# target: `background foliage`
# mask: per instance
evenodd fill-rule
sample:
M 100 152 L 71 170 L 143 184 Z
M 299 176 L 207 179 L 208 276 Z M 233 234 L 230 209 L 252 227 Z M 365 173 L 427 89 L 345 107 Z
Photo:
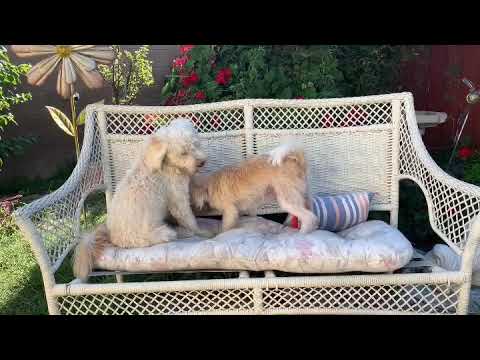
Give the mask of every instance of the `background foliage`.
M 162 103 L 168 105 L 197 103 L 246 98 L 322 98 L 346 96 L 357 96 L 400 91 L 399 76 L 402 65 L 412 56 L 420 54 L 424 47 L 402 46 L 377 46 L 295 45 L 182 45 L 180 49 L 181 55 L 173 61 L 171 73 L 162 90 Z
M 0 170 L 3 165 L 5 158 L 12 155 L 17 155 L 22 153 L 26 147 L 36 140 L 30 136 L 21 136 L 8 139 L 4 139 L 1 134 L 8 125 L 17 124 L 11 108 L 19 104 L 29 101 L 31 98 L 31 94 L 26 92 L 20 92 L 16 89 L 21 83 L 21 77 L 27 73 L 31 66 L 27 64 L 14 65 L 11 61 L 7 53 L 7 49 L 2 45 L 0 45 Z
M 130 105 L 134 103 L 143 88 L 151 86 L 155 83 L 152 70 L 152 62 L 149 58 L 150 50 L 150 45 L 143 45 L 138 50 L 131 52 L 121 48 L 119 45 L 112 45 L 115 55 L 115 59 L 111 65 L 99 65 L 98 68 L 102 76 L 112 87 L 112 103 L 118 105 Z

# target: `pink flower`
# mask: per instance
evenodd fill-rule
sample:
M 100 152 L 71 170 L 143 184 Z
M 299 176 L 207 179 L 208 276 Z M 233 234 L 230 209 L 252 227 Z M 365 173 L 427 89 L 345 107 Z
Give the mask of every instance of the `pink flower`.
M 193 73 L 186 77 L 182 80 L 182 84 L 186 87 L 189 87 L 198 83 L 200 79 L 198 75 L 194 71 Z
M 217 74 L 215 81 L 220 85 L 227 85 L 229 84 L 232 78 L 232 70 L 229 68 L 222 68 Z
M 299 96 L 295 97 L 295 99 L 304 99 L 304 97 L 302 96 Z
M 189 52 L 194 46 L 195 45 L 180 45 L 180 50 L 181 54 L 185 54 Z

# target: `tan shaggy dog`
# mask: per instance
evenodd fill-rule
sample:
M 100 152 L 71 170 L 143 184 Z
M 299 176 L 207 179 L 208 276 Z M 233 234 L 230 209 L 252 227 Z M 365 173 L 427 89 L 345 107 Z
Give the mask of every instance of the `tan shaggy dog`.
M 191 185 L 192 206 L 197 210 L 201 210 L 207 206 L 218 211 L 222 214 L 222 232 L 234 228 L 241 213 L 246 213 L 252 216 L 256 215 L 257 208 L 275 199 L 283 210 L 298 217 L 301 223 L 301 233 L 309 233 L 318 227 L 318 218 L 308 209 L 310 205 L 307 197 L 306 166 L 304 152 L 300 144 L 290 141 L 277 147 L 266 154 L 256 156 L 246 160 L 235 166 L 224 167 L 218 171 L 208 175 L 197 175 L 193 177 Z
M 171 216 L 183 227 L 200 236 L 209 237 L 215 236 L 208 231 L 200 229 L 192 212 L 190 201 L 190 179 L 206 161 L 206 154 L 201 150 L 196 130 L 190 120 L 181 118 L 172 121 L 170 125 L 162 128 L 145 140 L 141 151 L 136 161 L 120 182 L 113 196 L 105 224 L 100 226 L 92 233 L 84 235 L 77 246 L 74 257 L 74 276 L 85 281 L 92 269 L 94 257 L 98 256 L 105 246 L 115 246 L 123 248 L 146 247 L 176 239 L 177 233 L 165 223 L 166 218 Z

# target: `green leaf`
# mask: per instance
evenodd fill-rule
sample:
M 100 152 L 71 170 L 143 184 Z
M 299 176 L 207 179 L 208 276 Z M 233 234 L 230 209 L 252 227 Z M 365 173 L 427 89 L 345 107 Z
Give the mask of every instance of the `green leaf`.
M 77 117 L 77 124 L 78 126 L 83 125 L 85 124 L 86 116 L 86 106 L 80 113 Z M 99 101 L 92 104 L 104 104 L 105 100 L 106 99 L 103 99 Z
M 70 120 L 63 112 L 56 108 L 50 106 L 46 106 L 52 118 L 55 122 L 64 132 L 73 137 L 74 131 L 73 126 Z
M 293 96 L 292 89 L 291 91 L 290 87 L 287 87 L 280 93 L 279 98 L 285 99 L 289 99 Z

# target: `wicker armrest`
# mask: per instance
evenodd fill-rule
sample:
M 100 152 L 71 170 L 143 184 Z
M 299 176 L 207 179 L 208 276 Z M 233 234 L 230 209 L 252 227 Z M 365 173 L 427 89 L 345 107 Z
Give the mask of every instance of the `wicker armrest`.
M 104 189 L 103 180 L 103 170 L 99 153 L 93 150 L 92 143 L 99 134 L 94 127 L 93 121 L 89 121 L 86 126 L 84 142 L 81 154 L 76 166 L 69 178 L 58 190 L 16 210 L 13 215 L 17 224 L 31 244 L 34 253 L 42 269 L 52 273 L 56 271 L 76 242 L 80 231 L 80 216 L 83 203 L 86 198 L 91 192 Z
M 429 218 L 432 229 L 459 255 L 466 257 L 473 256 L 479 240 L 480 232 L 474 229 L 480 228 L 478 215 L 480 214 L 480 187 L 461 181 L 444 172 L 433 160 L 425 147 L 418 129 L 414 112 L 412 98 L 411 102 L 407 102 L 402 110 L 402 116 L 407 121 L 402 121 L 399 130 L 399 178 L 412 180 L 417 183 L 423 192 L 428 206 Z
M 83 203 L 86 198 L 91 192 L 104 189 L 103 183 L 94 180 L 100 176 L 91 173 L 96 169 L 86 169 L 82 175 L 75 170 L 64 185 L 57 190 L 15 211 L 13 215 L 17 224 L 30 242 L 39 262 L 41 258 L 46 261 L 51 271 L 55 272 L 71 249 L 75 244 L 80 232 L 80 215 Z

